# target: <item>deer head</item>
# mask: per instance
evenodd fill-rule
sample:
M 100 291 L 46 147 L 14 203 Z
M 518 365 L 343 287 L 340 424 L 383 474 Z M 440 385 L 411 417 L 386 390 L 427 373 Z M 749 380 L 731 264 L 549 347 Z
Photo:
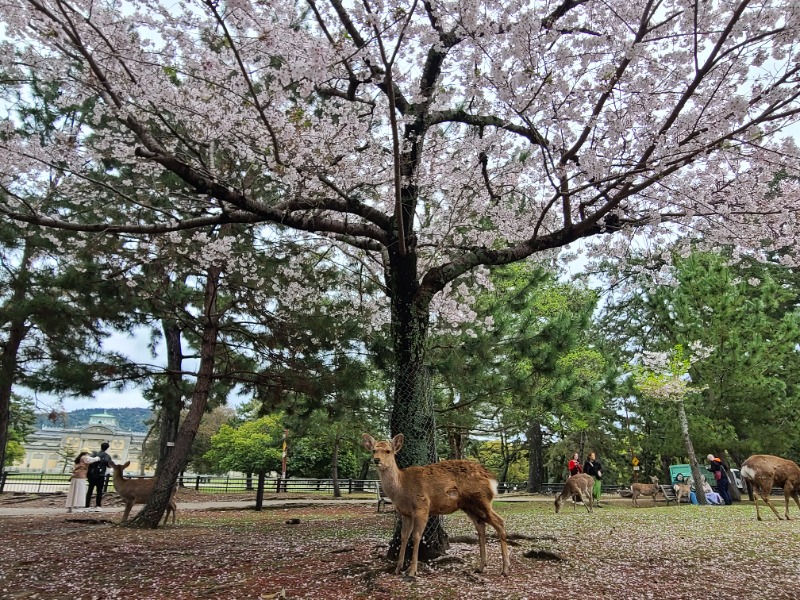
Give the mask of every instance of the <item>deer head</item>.
M 396 465 L 394 456 L 399 452 L 403 445 L 404 438 L 403 434 L 396 435 L 390 442 L 384 441 L 377 441 L 366 433 L 362 435 L 362 442 L 365 448 L 372 452 L 373 462 L 379 471 L 392 468 Z

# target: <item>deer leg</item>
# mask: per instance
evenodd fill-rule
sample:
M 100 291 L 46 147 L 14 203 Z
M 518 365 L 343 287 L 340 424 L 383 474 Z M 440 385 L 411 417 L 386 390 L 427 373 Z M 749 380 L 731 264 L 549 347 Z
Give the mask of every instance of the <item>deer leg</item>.
M 771 485 L 767 486 L 760 487 L 760 491 L 762 499 L 766 504 L 772 511 L 779 520 L 783 520 L 774 506 L 769 499 L 769 494 L 771 490 Z M 759 515 L 759 520 L 761 520 L 760 517 Z M 758 517 L 758 511 L 757 514 Z
M 795 501 L 798 507 L 799 510 L 800 508 L 800 496 L 795 492 L 791 492 L 791 496 Z M 787 508 L 787 518 L 788 516 L 788 506 Z
M 785 516 L 786 520 L 791 520 L 789 514 L 789 504 L 791 496 L 791 490 L 787 487 L 784 488 L 785 504 Z
M 126 522 L 128 519 L 128 517 L 133 505 L 133 502 L 126 502 L 125 509 L 123 515 L 122 522 Z
M 469 514 L 469 516 L 475 527 L 478 535 L 480 554 L 480 560 L 479 567 L 475 570 L 478 572 L 482 572 L 488 563 L 486 551 L 486 523 L 475 515 Z
M 411 565 L 407 573 L 410 576 L 415 576 L 417 571 L 419 547 L 421 540 L 428 518 L 428 514 L 416 513 L 413 519 L 412 541 L 413 545 L 412 552 L 412 558 Z
M 757 516 L 757 521 L 762 521 L 759 508 L 758 501 L 758 497 L 760 493 L 760 488 L 758 488 L 754 485 L 752 485 L 753 493 L 753 498 L 756 510 Z
M 401 541 L 397 563 L 395 571 L 395 574 L 399 574 L 402 572 L 402 568 L 404 564 L 408 540 L 411 534 L 413 524 L 412 517 L 401 516 L 402 521 L 401 528 Z
M 587 490 L 589 491 L 585 491 L 585 494 L 581 494 L 583 502 L 587 509 L 588 514 L 593 512 L 593 498 L 591 490 Z M 586 496 L 584 499 L 584 495 Z
M 504 520 L 490 508 L 489 511 L 487 521 L 495 530 L 500 541 L 503 567 L 502 565 L 502 575 L 507 576 L 510 571 L 510 561 Z

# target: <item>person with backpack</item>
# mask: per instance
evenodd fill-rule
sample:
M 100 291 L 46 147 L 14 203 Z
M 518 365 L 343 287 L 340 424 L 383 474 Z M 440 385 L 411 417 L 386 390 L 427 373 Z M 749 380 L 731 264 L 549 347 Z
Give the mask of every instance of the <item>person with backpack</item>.
M 86 483 L 88 470 L 92 463 L 102 460 L 98 457 L 90 457 L 88 452 L 84 452 L 79 453 L 75 459 L 66 501 L 67 514 L 82 509 L 86 491 Z
M 729 482 L 726 468 L 722 463 L 720 458 L 715 457 L 712 453 L 706 456 L 710 463 L 709 469 L 712 473 L 716 481 L 717 486 L 717 490 L 726 505 L 732 505 L 732 500 L 729 491 Z
M 87 477 L 88 487 L 85 500 L 85 506 L 89 510 L 93 492 L 96 487 L 96 505 L 95 512 L 101 511 L 101 507 L 106 471 L 109 466 L 114 464 L 110 455 L 105 452 L 109 446 L 108 442 L 103 442 L 100 447 L 100 451 L 92 453 L 92 457 L 100 459 L 90 464 Z

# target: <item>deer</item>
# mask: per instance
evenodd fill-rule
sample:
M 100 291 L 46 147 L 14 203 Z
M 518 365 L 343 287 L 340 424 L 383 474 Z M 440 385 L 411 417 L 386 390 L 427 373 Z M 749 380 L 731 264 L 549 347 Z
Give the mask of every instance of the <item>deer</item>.
M 631 485 L 632 499 L 633 506 L 638 507 L 637 500 L 639 496 L 652 496 L 653 498 L 654 506 L 656 503 L 656 495 L 663 494 L 659 486 L 658 477 L 654 476 L 651 476 L 651 484 L 635 483 Z
M 395 574 L 399 575 L 404 565 L 408 540 L 412 538 L 412 553 L 411 562 L 406 574 L 413 577 L 417 574 L 419 546 L 429 516 L 448 515 L 460 509 L 471 519 L 478 534 L 480 549 L 480 562 L 477 572 L 482 572 L 487 565 L 486 544 L 486 524 L 492 525 L 500 541 L 502 560 L 502 575 L 509 575 L 510 561 L 504 520 L 492 509 L 492 503 L 497 493 L 498 482 L 495 476 L 481 464 L 466 460 L 447 460 L 422 466 L 411 466 L 400 470 L 396 462 L 396 456 L 405 441 L 402 433 L 389 440 L 379 442 L 366 433 L 361 436 L 364 447 L 371 452 L 373 461 L 377 468 L 383 490 L 390 499 L 401 518 L 401 541 Z
M 673 488 L 676 494 L 678 506 L 679 504 L 680 506 L 681 500 L 684 496 L 689 498 L 693 479 L 690 477 L 687 481 L 679 483 L 677 482 L 673 484 Z
M 757 520 L 762 521 L 758 504 L 758 494 L 780 521 L 780 515 L 769 499 L 769 495 L 773 487 L 783 487 L 785 502 L 785 519 L 790 521 L 789 510 L 789 499 L 793 497 L 800 510 L 800 466 L 793 461 L 770 455 L 751 455 L 741 466 L 740 473 L 743 479 L 751 486 L 756 509 Z
M 584 473 L 579 473 L 568 478 L 560 495 L 556 496 L 555 501 L 555 512 L 558 514 L 563 503 L 568 498 L 578 495 L 586 507 L 588 512 L 592 514 L 593 508 L 593 501 L 592 490 L 594 483 L 593 477 Z
M 125 508 L 122 520 L 123 523 L 127 521 L 132 507 L 136 504 L 143 504 L 148 501 L 152 493 L 155 483 L 155 479 L 126 479 L 122 476 L 124 471 L 131 463 L 127 462 L 122 465 L 113 464 L 113 479 L 115 491 L 125 502 Z M 178 488 L 173 488 L 164 518 L 164 524 L 166 525 L 170 512 L 172 512 L 172 524 L 174 525 L 176 521 L 176 506 L 175 495 Z

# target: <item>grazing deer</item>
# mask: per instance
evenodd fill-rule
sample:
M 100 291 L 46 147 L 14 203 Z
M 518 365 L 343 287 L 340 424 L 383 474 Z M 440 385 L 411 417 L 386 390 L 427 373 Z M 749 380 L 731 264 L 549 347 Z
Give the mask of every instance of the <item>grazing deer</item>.
M 569 477 L 566 481 L 563 489 L 560 495 L 555 498 L 555 511 L 557 515 L 562 505 L 565 500 L 575 495 L 578 495 L 590 514 L 593 510 L 593 502 L 592 489 L 594 484 L 594 480 L 589 474 L 581 473 Z
M 639 496 L 652 496 L 653 498 L 654 506 L 656 503 L 656 495 L 663 494 L 658 483 L 658 477 L 654 476 L 651 476 L 651 484 L 635 483 L 631 485 L 632 499 L 633 506 L 638 507 L 637 500 Z
M 758 504 L 758 494 L 780 521 L 781 517 L 768 498 L 773 487 L 783 487 L 785 500 L 785 519 L 790 521 L 789 512 L 789 498 L 793 498 L 800 509 L 800 500 L 797 496 L 800 492 L 800 467 L 793 461 L 770 455 L 752 455 L 741 466 L 740 473 L 743 479 L 752 487 L 758 521 L 762 521 Z
M 391 500 L 402 520 L 401 533 L 401 542 L 395 574 L 401 573 L 404 562 L 408 540 L 412 537 L 412 558 L 407 574 L 414 577 L 417 571 L 419 544 L 429 516 L 450 514 L 460 509 L 468 515 L 477 530 L 480 548 L 480 564 L 477 572 L 482 572 L 487 564 L 486 549 L 486 523 L 490 524 L 496 531 L 500 542 L 502 557 L 502 574 L 507 576 L 511 568 L 503 519 L 492 510 L 492 502 L 497 493 L 497 479 L 482 464 L 465 460 L 449 460 L 423 466 L 412 466 L 401 470 L 397 465 L 395 457 L 403 445 L 404 435 L 398 434 L 390 441 L 378 441 L 364 433 L 361 440 L 365 448 L 371 452 L 385 493 Z
M 130 465 L 130 461 L 122 465 L 115 464 L 112 466 L 113 470 L 113 479 L 115 491 L 125 502 L 125 509 L 123 515 L 122 522 L 127 521 L 130 511 L 135 504 L 143 504 L 148 501 L 152 493 L 155 483 L 155 479 L 151 478 L 147 479 L 124 479 L 123 474 L 124 470 Z M 173 488 L 164 518 L 165 525 L 171 510 L 172 514 L 172 523 L 174 526 L 176 519 L 176 508 L 175 495 L 177 488 Z

